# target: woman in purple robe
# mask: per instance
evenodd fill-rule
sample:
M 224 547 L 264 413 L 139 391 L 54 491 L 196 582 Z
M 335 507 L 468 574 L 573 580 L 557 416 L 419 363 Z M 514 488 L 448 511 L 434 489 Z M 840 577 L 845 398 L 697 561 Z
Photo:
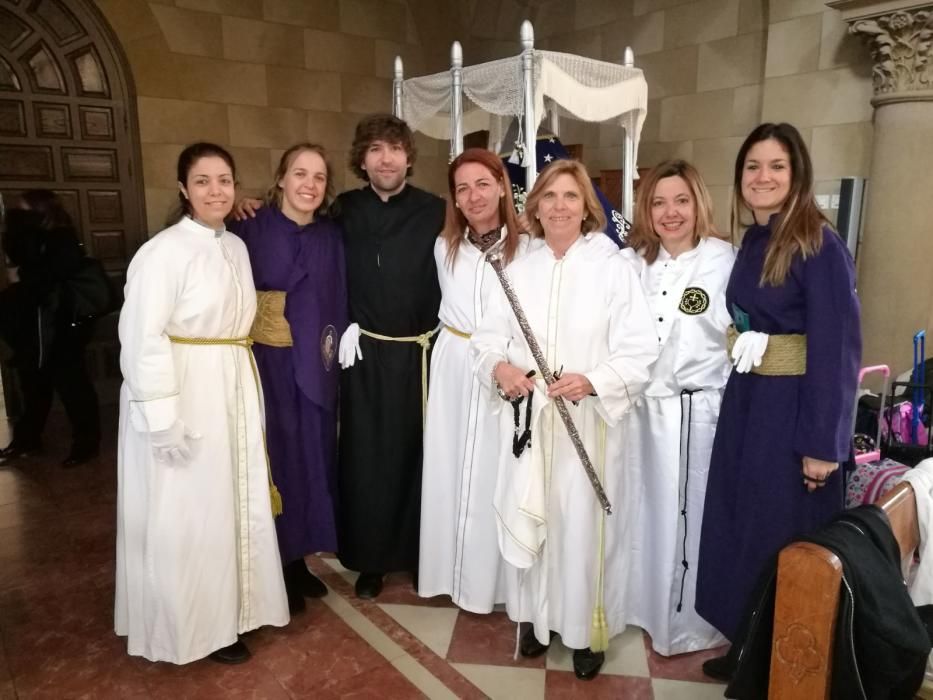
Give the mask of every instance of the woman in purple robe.
M 812 194 L 812 164 L 799 132 L 789 124 L 761 124 L 747 137 L 738 154 L 735 167 L 732 223 L 734 232 L 751 213 L 754 222 L 746 231 L 727 288 L 727 304 L 735 325 L 730 330 L 731 354 L 735 365 L 726 387 L 712 454 L 700 544 L 696 611 L 734 642 L 749 596 L 766 563 L 787 543 L 822 526 L 844 507 L 844 479 L 839 467 L 851 451 L 851 426 L 861 351 L 859 304 L 855 291 L 854 264 L 844 243 L 820 212 Z M 736 653 L 705 662 L 703 671 L 722 680 L 732 675 Z
M 347 301 L 344 252 L 341 229 L 326 215 L 334 197 L 329 168 L 323 147 L 302 142 L 284 152 L 263 207 L 253 217 L 229 226 L 247 244 L 257 292 L 257 315 L 251 333 L 265 400 L 267 446 L 273 478 L 283 498 L 283 512 L 276 525 L 291 613 L 305 609 L 305 598 L 325 596 L 327 587 L 308 570 L 303 556 L 336 549 L 335 510 L 338 365 L 336 361 L 337 343 L 347 324 Z

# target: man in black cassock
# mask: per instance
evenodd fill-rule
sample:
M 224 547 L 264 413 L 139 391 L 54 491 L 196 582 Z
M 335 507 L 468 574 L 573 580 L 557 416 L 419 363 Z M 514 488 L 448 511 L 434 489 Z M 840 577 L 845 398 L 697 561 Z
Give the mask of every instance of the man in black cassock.
M 372 599 L 380 593 L 385 572 L 410 571 L 417 575 L 421 492 L 424 389 L 429 358 L 426 348 L 438 324 L 438 310 L 441 297 L 433 253 L 434 244 L 444 224 L 445 206 L 443 200 L 406 182 L 416 155 L 412 134 L 405 122 L 391 115 L 371 115 L 358 123 L 350 156 L 351 169 L 368 184 L 338 196 L 339 220 L 343 228 L 346 256 L 350 326 L 340 342 L 341 379 L 339 457 L 338 557 L 345 568 L 361 572 L 356 584 L 357 596 Z

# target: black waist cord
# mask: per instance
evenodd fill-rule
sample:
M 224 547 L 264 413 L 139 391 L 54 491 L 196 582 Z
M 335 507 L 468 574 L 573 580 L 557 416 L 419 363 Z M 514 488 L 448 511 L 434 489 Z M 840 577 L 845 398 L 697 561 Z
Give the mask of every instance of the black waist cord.
M 687 508 L 689 473 L 690 442 L 692 419 L 692 396 L 697 390 L 683 389 L 681 393 L 681 461 L 683 461 L 684 447 L 683 432 L 684 422 L 683 399 L 684 395 L 688 396 L 687 428 L 685 474 L 682 507 L 680 513 L 683 519 L 684 528 L 682 546 L 682 568 L 679 599 L 675 610 L 680 613 L 682 609 L 686 575 L 689 568 L 687 557 L 687 531 L 688 527 Z

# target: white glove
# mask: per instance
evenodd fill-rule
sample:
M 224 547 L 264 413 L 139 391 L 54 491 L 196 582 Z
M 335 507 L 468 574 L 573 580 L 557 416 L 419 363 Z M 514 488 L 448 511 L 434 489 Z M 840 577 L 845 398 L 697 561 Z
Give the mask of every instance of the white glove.
M 363 358 L 359 343 L 360 329 L 358 323 L 352 323 L 347 328 L 340 340 L 338 352 L 338 360 L 341 368 L 345 369 L 354 365 L 357 359 L 362 360 Z
M 156 460 L 160 462 L 168 462 L 183 464 L 190 459 L 190 447 L 187 441 L 200 439 L 201 435 L 187 428 L 182 421 L 176 419 L 168 429 L 159 431 L 153 431 L 149 433 L 151 447 Z
M 768 344 L 769 335 L 761 332 L 748 331 L 740 334 L 736 340 L 731 354 L 737 373 L 747 373 L 754 367 L 760 366 Z

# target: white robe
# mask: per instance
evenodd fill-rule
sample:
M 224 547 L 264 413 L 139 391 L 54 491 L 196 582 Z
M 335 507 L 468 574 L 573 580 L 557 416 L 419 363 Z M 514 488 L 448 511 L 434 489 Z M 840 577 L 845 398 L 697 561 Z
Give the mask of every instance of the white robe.
M 289 616 L 270 501 L 262 427 L 261 398 L 247 352 L 243 347 L 171 344 L 168 336 L 219 338 L 247 337 L 256 310 L 255 293 L 245 243 L 227 232 L 218 234 L 186 217 L 143 245 L 130 263 L 119 329 L 123 383 L 120 400 L 115 631 L 128 639 L 128 654 L 181 664 L 201 658 L 236 641 L 238 634 L 263 625 L 287 625 Z M 148 432 L 168 429 L 177 418 L 202 437 L 191 441 L 192 458 L 180 466 L 154 460 Z
M 918 549 L 919 563 L 911 573 L 909 588 L 911 598 L 915 605 L 920 606 L 933 604 L 933 458 L 927 458 L 905 473 L 903 480 L 910 483 L 914 491 L 915 496 L 920 537 L 920 544 Z M 933 653 L 931 653 L 926 666 L 925 675 L 926 681 L 933 681 Z
M 517 460 L 512 451 L 513 415 L 511 407 L 500 400 L 501 439 L 495 504 L 500 549 L 507 564 L 507 611 L 513 620 L 533 622 L 536 637 L 543 643 L 549 642 L 549 629 L 560 633 L 565 645 L 574 649 L 590 647 L 593 614 L 600 601 L 600 570 L 604 570 L 603 601 L 610 637 L 625 628 L 625 588 L 630 548 L 627 517 L 631 510 L 629 480 L 620 458 L 624 439 L 620 421 L 648 380 L 650 364 L 658 357 L 655 331 L 638 277 L 602 233 L 581 237 L 559 261 L 545 244 L 511 265 L 508 275 L 552 370 L 585 374 L 598 395 L 567 406 L 611 502 L 614 514 L 605 516 L 552 401 L 548 400 L 539 372 L 534 390 L 531 445 Z M 497 292 L 471 343 L 478 378 L 490 384 L 492 367 L 502 359 L 524 370 L 537 367 L 503 292 Z
M 483 254 L 464 237 L 452 268 L 447 261 L 448 245 L 439 237 L 433 250 L 442 294 L 439 316 L 442 326 L 432 352 L 424 447 L 418 592 L 423 597 L 449 594 L 455 605 L 474 613 L 487 613 L 505 600 L 493 508 L 499 441 L 498 416 L 492 410 L 502 400 L 474 376 L 469 350 L 469 340 L 449 329 L 472 335 L 485 313 L 491 293 L 500 287 L 496 275 Z M 516 259 L 528 248 L 528 238 L 522 235 Z
M 656 326 L 660 356 L 653 368 L 649 385 L 627 418 L 625 462 L 634 467 L 637 508 L 634 513 L 632 562 L 629 590 L 629 622 L 648 631 L 654 650 L 665 656 L 710 648 L 726 642 L 719 632 L 696 613 L 694 606 L 700 535 L 710 458 L 722 395 L 731 367 L 725 346 L 725 331 L 731 320 L 726 307 L 725 292 L 735 255 L 732 245 L 717 239 L 702 239 L 696 248 L 673 258 L 662 248 L 652 266 L 629 248 L 622 253 L 640 274 Z M 680 393 L 684 390 L 694 390 L 693 396 Z

